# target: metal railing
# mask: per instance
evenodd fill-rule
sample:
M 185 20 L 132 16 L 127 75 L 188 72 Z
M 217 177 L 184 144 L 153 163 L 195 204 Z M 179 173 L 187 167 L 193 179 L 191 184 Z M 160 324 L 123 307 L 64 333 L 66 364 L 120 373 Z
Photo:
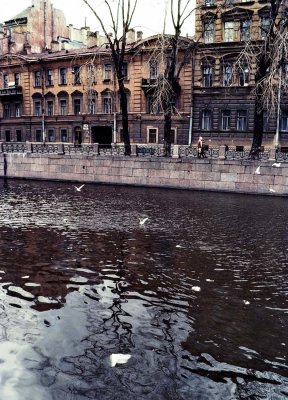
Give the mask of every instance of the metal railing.
M 0 152 L 8 154 L 15 153 L 55 154 L 68 155 L 86 155 L 109 156 L 125 156 L 125 151 L 124 144 L 101 145 L 97 144 L 99 143 L 75 145 L 71 143 L 45 143 L 17 142 L 2 142 L 0 145 Z M 207 146 L 205 153 L 205 158 L 210 159 L 217 159 L 219 158 L 227 160 L 248 160 L 252 159 L 250 152 L 250 148 L 246 147 L 238 148 L 228 148 L 224 149 L 223 146 Z M 132 155 L 140 157 L 165 157 L 166 153 L 163 145 L 139 144 L 132 144 Z M 185 159 L 198 159 L 198 150 L 197 146 L 179 145 L 172 145 L 169 157 Z M 279 162 L 288 162 L 288 152 L 282 152 L 278 150 L 268 148 L 259 152 L 254 158 L 261 161 L 276 160 Z

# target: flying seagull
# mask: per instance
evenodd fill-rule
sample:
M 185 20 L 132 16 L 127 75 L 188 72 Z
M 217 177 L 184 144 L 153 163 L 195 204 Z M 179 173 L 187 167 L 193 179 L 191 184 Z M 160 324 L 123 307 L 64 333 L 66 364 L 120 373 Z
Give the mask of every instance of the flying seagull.
M 257 166 L 259 167 L 255 170 L 255 174 L 260 174 L 260 166 Z
M 281 165 L 280 161 L 279 163 L 277 163 L 276 162 L 272 164 L 272 167 L 280 167 Z
M 80 187 L 74 186 L 76 190 L 76 191 L 80 192 L 85 185 L 85 184 L 81 185 Z
M 148 219 L 148 217 L 141 219 L 140 217 L 139 219 L 139 223 L 140 225 L 144 225 L 145 223 Z

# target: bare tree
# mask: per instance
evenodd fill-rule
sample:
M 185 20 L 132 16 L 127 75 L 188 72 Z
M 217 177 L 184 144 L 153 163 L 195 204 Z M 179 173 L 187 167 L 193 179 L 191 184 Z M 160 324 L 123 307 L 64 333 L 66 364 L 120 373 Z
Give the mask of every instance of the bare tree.
M 184 65 L 191 57 L 192 51 L 195 47 L 195 42 L 191 39 L 186 38 L 181 36 L 181 30 L 185 22 L 192 14 L 195 8 L 191 4 L 191 0 L 170 0 L 170 13 L 172 21 L 174 33 L 170 35 L 165 34 L 165 22 L 164 25 L 164 31 L 162 35 L 159 35 L 159 41 L 157 50 L 158 54 L 153 53 L 151 57 L 159 59 L 164 73 L 160 74 L 156 82 L 156 86 L 154 92 L 154 103 L 162 110 L 164 117 L 164 145 L 165 153 L 168 157 L 171 152 L 171 131 L 172 117 L 175 110 L 175 100 L 179 97 L 180 91 L 179 77 Z M 179 54 L 181 50 L 181 57 Z
M 90 9 L 98 21 L 107 40 L 109 45 L 119 90 L 122 118 L 123 137 L 125 150 L 125 155 L 130 155 L 131 153 L 128 118 L 128 113 L 127 94 L 124 82 L 125 78 L 123 69 L 126 46 L 127 46 L 127 35 L 131 28 L 131 24 L 138 0 L 103 0 L 106 6 L 109 14 L 112 31 L 112 37 L 106 27 L 107 26 L 103 18 L 96 9 L 97 8 L 92 6 L 90 1 L 86 0 L 82 0 Z

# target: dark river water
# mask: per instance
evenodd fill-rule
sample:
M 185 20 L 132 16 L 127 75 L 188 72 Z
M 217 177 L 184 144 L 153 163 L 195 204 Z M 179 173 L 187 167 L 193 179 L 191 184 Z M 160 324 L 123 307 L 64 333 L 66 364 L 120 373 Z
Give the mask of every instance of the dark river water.
M 0 181 L 0 322 L 0 400 L 76 400 L 93 399 L 106 400 L 253 399 L 288 400 L 288 198 L 282 198 L 95 185 L 87 185 L 78 193 L 71 183 L 11 180 L 7 182 Z M 139 225 L 139 218 L 149 217 L 143 225 Z

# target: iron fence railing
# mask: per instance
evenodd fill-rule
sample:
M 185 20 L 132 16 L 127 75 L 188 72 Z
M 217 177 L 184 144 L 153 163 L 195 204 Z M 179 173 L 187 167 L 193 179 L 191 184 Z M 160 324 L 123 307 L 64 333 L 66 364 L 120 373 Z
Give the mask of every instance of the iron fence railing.
M 75 145 L 71 143 L 41 143 L 19 142 L 2 142 L 0 146 L 0 152 L 5 153 L 25 153 L 46 154 L 79 155 L 114 156 L 125 156 L 125 148 L 123 144 L 101 145 L 97 143 L 89 144 Z M 227 147 L 223 152 L 223 146 L 207 146 L 204 153 L 206 159 L 217 159 L 221 156 L 222 159 L 231 160 L 247 160 L 252 159 L 250 153 L 250 149 L 243 146 L 235 147 Z M 134 144 L 131 155 L 141 157 L 166 157 L 166 152 L 163 145 L 139 144 Z M 179 145 L 172 145 L 170 156 L 176 158 L 196 159 L 199 155 L 197 146 Z M 261 161 L 276 160 L 279 162 L 288 162 L 288 152 L 282 152 L 278 150 L 267 148 L 260 151 L 253 158 Z

